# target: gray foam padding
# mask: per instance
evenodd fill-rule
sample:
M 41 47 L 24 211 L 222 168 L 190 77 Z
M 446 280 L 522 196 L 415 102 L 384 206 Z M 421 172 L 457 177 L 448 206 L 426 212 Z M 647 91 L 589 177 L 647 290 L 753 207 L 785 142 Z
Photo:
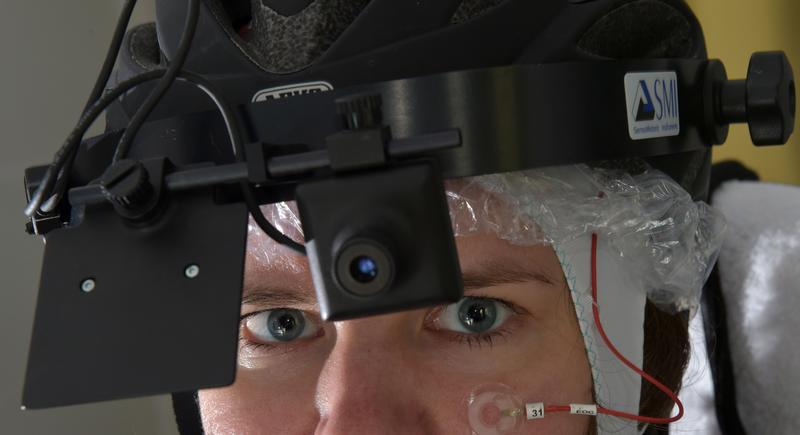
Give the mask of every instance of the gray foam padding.
M 451 18 L 451 24 L 457 24 L 465 22 L 477 17 L 502 3 L 505 0 L 463 0 L 463 1 L 456 10 Z
M 262 67 L 271 72 L 280 73 L 289 73 L 303 69 L 324 53 L 365 7 L 369 0 L 318 0 L 308 5 L 305 9 L 290 16 L 285 16 L 262 4 L 261 0 L 252 0 L 252 19 L 246 43 L 251 50 L 251 54 Z
M 263 5 L 272 9 L 283 16 L 291 16 L 304 10 L 308 5 L 315 0 L 260 0 Z
M 619 7 L 606 14 L 587 30 L 578 43 L 579 48 L 589 53 L 610 58 L 635 58 L 686 57 L 690 55 L 693 45 L 691 24 L 683 13 L 672 6 L 657 0 L 637 0 Z
M 229 30 L 229 34 L 240 48 L 266 71 L 274 73 L 290 73 L 299 71 L 308 66 L 323 54 L 355 19 L 368 4 L 370 0 L 315 0 L 301 10 L 292 10 L 290 14 L 280 8 L 272 8 L 264 4 L 264 0 L 250 0 L 252 19 L 246 36 L 242 37 Z M 482 14 L 505 1 L 503 0 L 464 0 L 451 19 L 452 24 L 463 23 Z M 227 15 L 223 6 L 217 0 L 208 2 L 218 19 L 223 20 Z

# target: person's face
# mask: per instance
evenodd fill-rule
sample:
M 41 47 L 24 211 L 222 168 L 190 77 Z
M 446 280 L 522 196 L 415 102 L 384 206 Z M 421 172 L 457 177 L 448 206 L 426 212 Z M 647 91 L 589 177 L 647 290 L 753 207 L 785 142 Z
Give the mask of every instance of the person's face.
M 249 251 L 246 269 L 237 377 L 233 386 L 199 392 L 203 427 L 212 434 L 471 434 L 467 418 L 467 396 L 481 384 L 502 383 L 513 387 L 522 401 L 550 404 L 592 403 L 592 383 L 587 357 L 564 277 L 553 249 L 545 246 L 517 246 L 488 235 L 456 238 L 465 286 L 465 300 L 449 306 L 415 310 L 355 320 L 329 323 L 320 320 L 306 259 L 289 255 L 264 263 Z M 520 434 L 586 434 L 590 418 L 561 413 L 523 424 Z

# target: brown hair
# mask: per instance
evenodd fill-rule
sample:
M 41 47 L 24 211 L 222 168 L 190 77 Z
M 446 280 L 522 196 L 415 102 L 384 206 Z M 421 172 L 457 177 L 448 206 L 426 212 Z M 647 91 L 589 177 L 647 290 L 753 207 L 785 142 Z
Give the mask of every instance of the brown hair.
M 683 375 L 688 363 L 690 355 L 690 346 L 687 313 L 682 312 L 671 314 L 661 310 L 648 301 L 645 308 L 643 370 L 652 375 L 676 394 L 681 388 Z M 640 415 L 658 417 L 669 417 L 674 405 L 671 399 L 653 385 L 645 381 L 641 388 Z
M 645 306 L 644 331 L 643 370 L 661 382 L 671 390 L 677 394 L 681 388 L 683 375 L 688 363 L 690 354 L 690 345 L 688 327 L 688 316 L 683 312 L 671 314 L 661 310 L 648 300 Z M 670 398 L 652 384 L 643 380 L 641 388 L 639 415 L 664 418 L 669 417 L 675 404 Z M 597 435 L 596 419 L 590 426 L 588 435 Z M 648 431 L 667 431 L 659 426 L 651 425 Z

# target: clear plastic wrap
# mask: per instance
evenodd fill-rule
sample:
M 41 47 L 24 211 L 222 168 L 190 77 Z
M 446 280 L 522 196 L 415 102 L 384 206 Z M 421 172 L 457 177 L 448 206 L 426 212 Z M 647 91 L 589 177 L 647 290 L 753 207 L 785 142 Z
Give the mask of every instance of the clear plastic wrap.
M 688 310 L 694 311 L 699 304 L 700 292 L 718 255 L 725 226 L 722 216 L 704 203 L 693 201 L 690 195 L 668 176 L 656 170 L 649 170 L 637 175 L 630 175 L 624 171 L 594 168 L 582 164 L 465 178 L 445 182 L 454 235 L 491 234 L 515 244 L 560 244 L 592 232 L 606 238 L 630 267 L 631 275 L 639 279 L 649 299 L 664 308 L 677 311 Z M 278 203 L 262 207 L 266 217 L 281 231 L 298 240 L 302 238 L 300 219 L 294 203 Z M 248 250 L 260 261 L 276 261 L 295 254 L 272 241 L 251 221 L 249 227 Z

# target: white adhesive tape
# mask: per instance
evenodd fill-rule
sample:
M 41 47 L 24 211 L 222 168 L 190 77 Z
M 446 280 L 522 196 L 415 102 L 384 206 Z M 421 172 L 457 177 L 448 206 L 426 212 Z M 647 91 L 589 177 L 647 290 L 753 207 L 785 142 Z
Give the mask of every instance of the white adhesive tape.
M 597 415 L 597 406 L 593 404 L 570 404 L 570 413 L 578 415 L 588 415 L 593 416 Z

